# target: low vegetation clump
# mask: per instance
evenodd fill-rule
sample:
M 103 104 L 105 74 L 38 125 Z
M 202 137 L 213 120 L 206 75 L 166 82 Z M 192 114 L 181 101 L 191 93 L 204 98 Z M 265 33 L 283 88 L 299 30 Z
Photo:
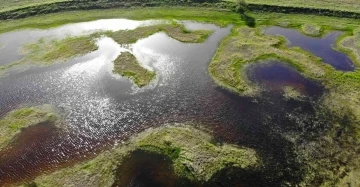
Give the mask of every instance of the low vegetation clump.
M 304 97 L 298 90 L 290 86 L 286 86 L 284 89 L 284 95 L 285 99 L 290 100 L 288 99 L 302 100 Z
M 322 29 L 321 27 L 314 24 L 307 23 L 307 24 L 302 25 L 301 29 L 304 34 L 306 35 L 315 37 L 323 35 L 322 34 Z
M 149 129 L 132 138 L 125 144 L 104 152 L 92 159 L 79 164 L 75 166 L 59 170 L 49 174 L 45 174 L 36 178 L 32 184 L 43 187 L 62 186 L 73 186 L 73 185 L 101 187 L 112 186 L 117 178 L 117 168 L 121 166 L 134 151 L 139 150 L 163 155 L 170 158 L 176 174 L 189 179 L 205 182 L 218 171 L 227 167 L 238 167 L 244 169 L 245 171 L 259 167 L 261 163 L 255 151 L 251 149 L 228 144 L 219 145 L 213 144 L 214 140 L 209 134 L 189 126 L 177 125 L 173 126 L 166 126 L 154 129 Z
M 155 72 L 148 70 L 140 65 L 137 60 L 135 56 L 128 52 L 123 52 L 114 62 L 114 67 L 113 72 L 122 76 L 127 77 L 133 80 L 135 84 L 139 87 L 142 87 L 148 85 L 156 75 Z
M 8 113 L 0 119 L 0 150 L 6 147 L 13 139 L 16 135 L 20 133 L 22 129 L 30 126 L 45 122 L 53 123 L 57 120 L 57 116 L 53 112 L 50 106 L 44 105 L 44 106 L 24 108 L 14 110 Z

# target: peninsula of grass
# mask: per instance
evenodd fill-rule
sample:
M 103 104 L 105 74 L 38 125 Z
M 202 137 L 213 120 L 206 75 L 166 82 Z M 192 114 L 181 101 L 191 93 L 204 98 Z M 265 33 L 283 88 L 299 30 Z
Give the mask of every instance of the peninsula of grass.
M 191 31 L 187 30 L 184 26 L 176 23 L 171 24 L 163 24 L 144 27 L 140 27 L 134 30 L 122 30 L 114 32 L 107 33 L 107 36 L 111 37 L 115 41 L 120 44 L 130 44 L 135 42 L 140 39 L 145 38 L 158 32 L 165 32 L 169 36 L 181 42 L 192 43 L 200 43 L 205 41 L 208 37 L 208 36 L 212 34 L 212 31 L 201 30 Z
M 43 187 L 64 186 L 70 186 L 74 185 L 85 186 L 102 187 L 113 186 L 118 177 L 116 170 L 124 164 L 134 151 L 141 150 L 146 152 L 159 154 L 168 157 L 172 162 L 172 167 L 176 175 L 186 179 L 199 181 L 202 183 L 207 181 L 217 172 L 224 168 L 231 167 L 242 168 L 244 171 L 253 170 L 261 166 L 261 162 L 256 152 L 251 149 L 228 144 L 218 145 L 214 144 L 213 137 L 207 133 L 190 126 L 177 124 L 175 125 L 167 125 L 159 128 L 149 129 L 133 137 L 126 143 L 104 152 L 92 159 L 71 167 L 62 169 L 49 174 L 45 174 L 36 178 L 31 184 Z
M 134 82 L 138 87 L 142 87 L 147 85 L 152 81 L 156 74 L 152 71 L 148 70 L 140 65 L 137 60 L 135 56 L 128 52 L 123 52 L 114 62 L 114 67 L 113 72 L 122 76 L 127 77 L 134 81 Z
M 13 139 L 16 135 L 20 133 L 22 129 L 34 125 L 45 122 L 51 123 L 55 123 L 58 118 L 51 107 L 52 106 L 44 105 L 43 106 L 24 108 L 14 110 L 8 113 L 0 119 L 0 150 L 6 147 Z
M 249 4 L 262 5 L 274 5 L 282 7 L 295 7 L 316 8 L 321 9 L 338 10 L 342 11 L 359 12 L 360 14 L 360 2 L 356 0 L 328 0 L 324 1 L 312 0 L 307 0 L 306 2 L 302 0 L 290 0 L 292 1 L 284 0 L 247 0 L 245 1 Z M 234 2 L 238 0 L 227 0 Z
M 0 66 L 0 72 L 3 71 L 2 73 L 12 68 L 18 68 L 21 66 L 35 66 L 33 65 L 41 66 L 45 66 L 53 64 L 59 62 L 63 62 L 75 57 L 81 56 L 96 50 L 98 49 L 93 36 L 89 35 L 90 36 L 70 37 L 61 40 L 55 39 L 51 40 L 41 39 L 37 42 L 28 44 L 23 47 L 20 52 L 24 57 L 20 60 L 9 64 L 4 66 Z
M 53 40 L 40 39 L 38 42 L 29 44 L 25 46 L 22 51 L 24 58 L 21 63 L 30 64 L 46 65 L 51 64 L 55 62 L 67 60 L 70 58 L 83 55 L 98 49 L 98 47 L 95 42 L 93 37 L 89 35 L 90 36 L 70 37 L 60 40 L 55 39 Z

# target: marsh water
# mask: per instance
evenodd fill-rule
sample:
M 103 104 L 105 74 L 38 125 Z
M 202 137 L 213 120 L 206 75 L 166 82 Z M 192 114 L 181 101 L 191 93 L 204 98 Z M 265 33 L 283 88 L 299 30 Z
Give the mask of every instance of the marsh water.
M 347 71 L 353 71 L 355 68 L 354 64 L 350 58 L 345 54 L 336 50 L 336 41 L 338 37 L 343 33 L 339 31 L 335 31 L 331 32 L 323 37 L 317 38 L 319 37 L 312 37 L 303 35 L 302 33 L 294 29 L 291 29 L 279 27 L 270 27 L 264 30 L 264 34 L 269 35 L 279 35 L 283 36 L 287 39 L 289 47 L 299 47 L 310 52 L 318 57 L 322 58 L 324 62 L 329 64 L 338 70 Z
M 208 66 L 222 39 L 230 33 L 231 27 L 222 28 L 209 24 L 190 22 L 183 22 L 188 29 L 207 29 L 215 31 L 206 42 L 199 44 L 188 44 L 177 41 L 169 37 L 164 33 L 158 33 L 129 46 L 120 46 L 111 39 L 105 37 L 98 40 L 98 50 L 84 56 L 75 58 L 67 62 L 45 67 L 33 67 L 13 71 L 0 78 L 0 116 L 19 107 L 51 104 L 63 115 L 65 130 L 57 130 L 49 124 L 42 124 L 25 129 L 17 138 L 15 143 L 0 153 L 0 185 L 30 179 L 40 173 L 71 165 L 125 140 L 147 128 L 175 122 L 191 122 L 203 125 L 213 131 L 217 141 L 237 144 L 255 149 L 264 161 L 265 167 L 263 171 L 252 176 L 251 180 L 260 186 L 276 185 L 286 181 L 291 184 L 295 184 L 301 179 L 302 171 L 293 151 L 293 144 L 287 139 L 286 134 L 296 133 L 300 136 L 320 133 L 325 124 L 317 127 L 305 124 L 324 123 L 316 116 L 312 101 L 285 100 L 280 92 L 265 93 L 260 97 L 252 98 L 242 97 L 217 86 L 208 74 Z M 77 24 L 72 24 L 49 30 L 30 30 L 16 31 L 0 35 L 0 44 L 5 46 L 0 52 L 0 64 L 4 65 L 22 59 L 18 52 L 21 45 L 46 37 L 62 38 L 71 35 L 79 35 L 94 32 L 99 29 L 108 30 L 133 29 L 139 26 L 159 23 L 155 21 L 143 22 L 119 19 L 113 19 Z M 130 50 L 144 67 L 154 70 L 157 74 L 155 80 L 150 85 L 140 89 L 127 79 L 112 73 L 112 63 L 122 51 Z M 277 81 L 291 77 L 307 91 L 309 95 L 322 94 L 312 90 L 313 85 L 294 71 L 275 65 L 257 69 L 255 75 L 266 74 L 272 77 Z M 241 179 L 235 177 L 238 170 L 227 169 L 217 174 L 230 184 Z M 161 160 L 155 155 L 153 160 L 141 161 L 141 154 L 128 161 L 133 165 Z M 134 178 L 138 184 L 153 184 L 147 176 Z M 168 161 L 164 161 L 159 172 L 167 172 Z M 271 71 L 279 71 L 275 75 Z
M 324 88 L 320 84 L 310 80 L 306 78 L 298 72 L 293 68 L 280 61 L 272 60 L 267 60 L 269 61 L 255 63 L 251 65 L 247 68 L 247 72 L 249 80 L 258 84 L 260 87 L 265 88 L 266 91 L 278 93 L 283 91 L 285 87 L 289 87 L 293 88 L 299 92 L 303 95 L 310 97 L 318 97 L 323 94 Z

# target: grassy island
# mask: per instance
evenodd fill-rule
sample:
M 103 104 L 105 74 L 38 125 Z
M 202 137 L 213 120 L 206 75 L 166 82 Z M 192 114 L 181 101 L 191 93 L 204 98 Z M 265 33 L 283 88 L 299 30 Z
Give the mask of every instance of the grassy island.
M 123 52 L 114 62 L 114 68 L 113 72 L 129 78 L 133 80 L 135 84 L 139 87 L 142 87 L 148 85 L 155 76 L 155 72 L 148 70 L 140 65 L 137 61 L 136 57 L 131 54 L 131 53 L 127 52 Z
M 41 187 L 63 186 L 74 185 L 101 187 L 112 186 L 115 181 L 122 186 L 129 185 L 119 181 L 116 169 L 123 166 L 133 153 L 140 150 L 154 154 L 159 154 L 165 156 L 171 160 L 173 171 L 179 177 L 190 180 L 195 180 L 201 183 L 205 182 L 211 178 L 215 173 L 226 167 L 237 167 L 245 170 L 253 170 L 261 166 L 261 162 L 255 151 L 251 149 L 228 144 L 215 144 L 212 136 L 207 133 L 189 126 L 176 124 L 177 125 L 169 125 L 153 129 L 149 129 L 135 136 L 123 145 L 119 145 L 113 149 L 104 152 L 92 159 L 79 164 L 75 166 L 59 170 L 53 173 L 40 176 L 27 186 L 34 185 Z

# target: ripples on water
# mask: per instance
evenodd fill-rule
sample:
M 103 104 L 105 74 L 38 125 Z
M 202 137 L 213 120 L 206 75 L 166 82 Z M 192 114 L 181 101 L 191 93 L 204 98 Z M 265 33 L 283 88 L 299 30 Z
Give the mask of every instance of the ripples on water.
M 282 161 L 292 159 L 288 152 L 291 148 L 291 144 L 278 134 L 278 129 L 292 130 L 295 120 L 284 115 L 299 110 L 308 116 L 305 120 L 312 120 L 313 111 L 310 103 L 293 101 L 289 102 L 277 98 L 267 97 L 257 99 L 243 98 L 220 88 L 214 83 L 208 74 L 208 65 L 217 49 L 219 42 L 230 33 L 230 27 L 220 28 L 213 25 L 188 22 L 184 24 L 191 29 L 212 29 L 215 33 L 203 44 L 188 44 L 179 42 L 169 37 L 164 33 L 158 33 L 124 48 L 109 38 L 98 39 L 99 50 L 65 63 L 39 68 L 34 67 L 26 71 L 14 73 L 0 79 L 0 116 L 20 106 L 50 104 L 62 112 L 67 131 L 58 132 L 43 124 L 26 129 L 20 137 L 20 142 L 0 155 L 0 184 L 24 179 L 37 173 L 73 163 L 82 158 L 95 153 L 151 126 L 156 126 L 166 123 L 191 121 L 205 124 L 214 131 L 217 139 L 250 147 L 256 149 L 270 166 L 268 170 L 275 175 L 277 179 L 264 182 L 264 184 L 272 184 L 284 179 L 290 181 L 298 180 L 293 171 L 298 171 L 298 166 Z M 102 20 L 93 22 L 67 25 L 59 28 L 44 30 L 31 30 L 17 31 L 0 35 L 0 43 L 7 45 L 0 53 L 0 64 L 7 64 L 22 58 L 17 53 L 18 48 L 25 43 L 35 41 L 43 37 L 64 37 L 69 34 L 78 35 L 95 31 L 99 29 L 115 30 L 124 29 L 133 29 L 141 25 L 155 24 L 160 22 L 148 21 L 142 22 L 126 20 Z M 121 52 L 131 50 L 143 66 L 156 71 L 157 77 L 148 87 L 138 89 L 128 79 L 112 74 L 112 62 Z

